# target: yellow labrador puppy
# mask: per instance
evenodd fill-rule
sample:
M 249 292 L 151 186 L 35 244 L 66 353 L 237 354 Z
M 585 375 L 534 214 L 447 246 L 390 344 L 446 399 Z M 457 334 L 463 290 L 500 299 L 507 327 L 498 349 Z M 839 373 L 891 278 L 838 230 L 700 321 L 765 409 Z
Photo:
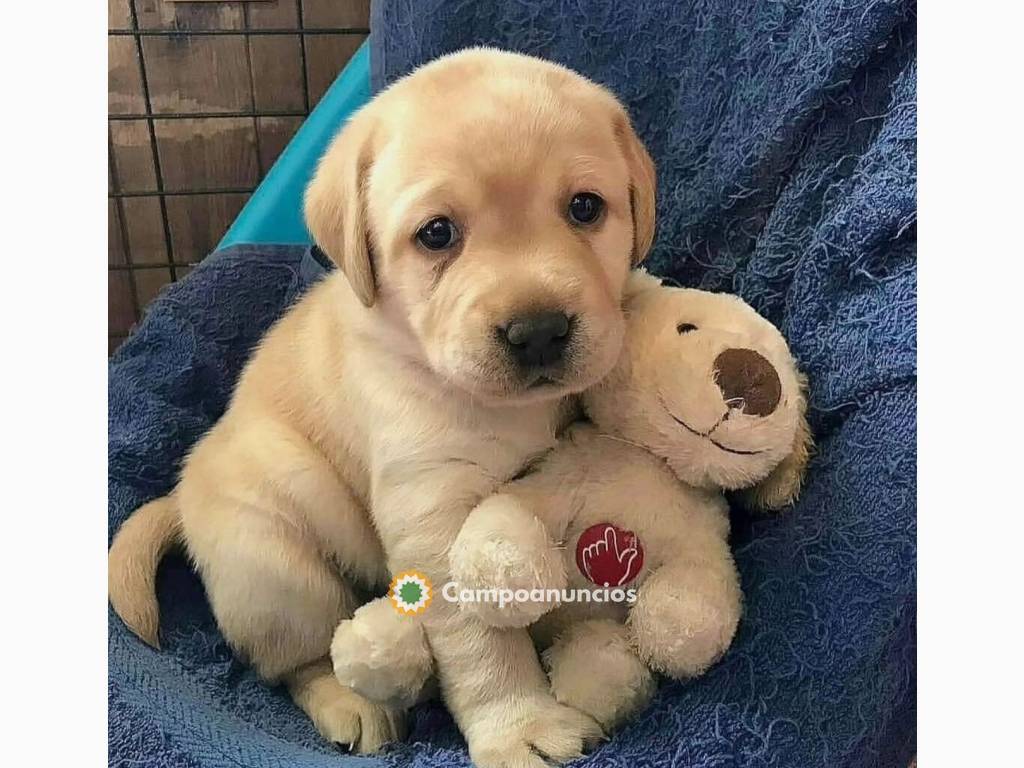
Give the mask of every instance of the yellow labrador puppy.
M 531 57 L 480 48 L 441 58 L 393 85 L 354 116 L 325 155 L 306 194 L 306 219 L 317 244 L 341 268 L 319 284 L 272 328 L 248 364 L 223 419 L 191 450 L 174 493 L 144 506 L 123 525 L 110 552 L 110 598 L 117 613 L 144 639 L 156 645 L 158 617 L 153 585 L 156 562 L 175 540 L 183 541 L 204 582 L 217 621 L 228 642 L 269 681 L 283 681 L 325 738 L 371 752 L 400 734 L 400 715 L 369 702 L 335 681 L 328 657 L 333 630 L 358 604 L 351 584 L 384 585 L 390 572 L 416 567 L 440 583 L 447 575 L 447 552 L 471 509 L 551 445 L 566 415 L 565 398 L 594 384 L 614 365 L 623 336 L 622 293 L 628 270 L 648 253 L 654 230 L 654 169 L 623 108 L 610 93 L 568 69 Z M 444 694 L 479 766 L 530 766 L 571 758 L 599 731 L 591 719 L 554 701 L 526 631 L 486 628 L 435 603 L 424 620 Z

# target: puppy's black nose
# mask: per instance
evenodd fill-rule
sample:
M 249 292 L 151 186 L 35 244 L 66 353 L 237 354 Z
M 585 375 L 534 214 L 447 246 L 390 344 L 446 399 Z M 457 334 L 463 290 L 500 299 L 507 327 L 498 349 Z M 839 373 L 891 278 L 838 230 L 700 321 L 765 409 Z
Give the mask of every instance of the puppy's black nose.
M 750 349 L 734 348 L 723 351 L 716 359 L 714 365 L 716 381 L 728 406 L 742 409 L 744 413 L 757 416 L 767 416 L 774 412 L 781 398 L 781 383 L 777 372 L 770 362 L 759 353 Z
M 570 320 L 563 312 L 539 312 L 514 318 L 503 328 L 499 328 L 499 335 L 507 346 L 518 365 L 531 368 L 550 366 L 561 361 L 569 338 Z

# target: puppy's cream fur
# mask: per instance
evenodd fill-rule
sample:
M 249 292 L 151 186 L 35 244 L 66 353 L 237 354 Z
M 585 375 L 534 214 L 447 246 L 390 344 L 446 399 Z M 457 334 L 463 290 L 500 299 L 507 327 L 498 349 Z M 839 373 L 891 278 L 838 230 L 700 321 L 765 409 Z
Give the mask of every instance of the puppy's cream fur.
M 804 382 L 781 334 L 737 297 L 661 286 L 640 272 L 630 282 L 627 341 L 615 370 L 583 395 L 584 405 L 594 424 L 575 424 L 556 449 L 531 473 L 508 484 L 472 511 L 451 552 L 451 570 L 460 588 L 478 591 L 506 588 L 546 590 L 567 586 L 592 592 L 596 589 L 576 565 L 576 541 L 591 526 L 608 522 L 637 534 L 644 549 L 643 567 L 629 587 L 638 589 L 637 603 L 573 602 L 552 609 L 546 604 L 517 604 L 500 609 L 482 602 L 459 605 L 485 622 L 506 625 L 537 620 L 529 629 L 544 653 L 556 699 L 590 715 L 609 730 L 646 704 L 653 692 L 652 669 L 677 679 L 698 676 L 728 648 L 739 621 L 741 598 L 738 577 L 728 544 L 728 509 L 720 489 L 756 488 L 752 496 L 778 506 L 792 500 L 799 491 L 810 447 L 805 411 Z M 768 414 L 724 396 L 716 363 L 727 349 L 757 352 L 778 375 L 780 397 Z M 344 677 L 352 663 L 351 638 L 358 635 L 364 659 L 374 637 L 385 643 L 410 621 L 392 612 L 368 612 L 340 626 L 332 649 L 336 672 Z M 390 688 L 413 692 L 429 678 L 430 664 L 423 657 L 410 667 L 388 671 Z
M 128 625 L 152 643 L 158 634 L 152 572 L 167 544 L 180 536 L 203 580 L 218 623 L 228 642 L 268 680 L 283 680 L 325 737 L 371 752 L 400 733 L 396 710 L 372 704 L 336 681 L 327 658 L 333 630 L 358 607 L 352 584 L 384 585 L 388 573 L 416 567 L 439 583 L 447 576 L 449 549 L 470 511 L 533 457 L 550 448 L 565 417 L 564 397 L 590 386 L 609 370 L 618 355 L 624 324 L 620 303 L 629 265 L 643 259 L 654 233 L 654 171 L 621 106 L 608 92 L 567 69 L 531 57 L 475 49 L 440 59 L 392 86 L 352 118 L 321 162 L 306 198 L 306 218 L 316 241 L 341 269 L 321 282 L 271 329 L 244 370 L 225 416 L 190 452 L 173 495 L 140 509 L 116 537 L 110 556 L 110 601 Z M 542 766 L 538 752 L 556 760 L 569 759 L 600 733 L 591 719 L 554 701 L 527 632 L 492 629 L 469 617 L 432 609 L 426 628 L 445 697 L 480 766 Z M 539 385 L 511 362 L 494 331 L 517 315 L 549 309 L 572 315 L 576 330 L 558 382 Z M 455 220 L 463 237 L 456 250 L 427 253 L 414 239 L 418 227 L 439 214 Z M 596 225 L 572 225 L 565 214 L 571 195 L 586 191 L 603 196 L 607 209 Z

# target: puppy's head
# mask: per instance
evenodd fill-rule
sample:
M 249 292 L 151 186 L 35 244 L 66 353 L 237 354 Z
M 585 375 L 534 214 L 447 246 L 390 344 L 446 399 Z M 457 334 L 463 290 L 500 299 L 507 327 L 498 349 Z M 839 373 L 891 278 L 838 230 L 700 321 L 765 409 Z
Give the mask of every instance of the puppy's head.
M 811 435 L 805 419 L 805 382 L 780 332 L 737 296 L 661 286 L 654 279 L 639 272 L 630 280 L 627 308 L 627 340 L 621 359 L 612 374 L 585 395 L 586 408 L 599 427 L 639 444 L 665 459 L 680 479 L 695 486 L 728 489 L 748 489 L 753 505 L 774 510 L 793 500 L 800 489 L 811 445 Z
M 439 59 L 391 86 L 352 119 L 323 158 L 306 195 L 306 219 L 317 244 L 342 268 L 355 294 L 399 334 L 396 346 L 425 364 L 444 380 L 489 401 L 518 402 L 554 397 L 583 390 L 609 371 L 619 353 L 623 331 L 621 295 L 629 267 L 643 260 L 654 237 L 654 168 L 619 102 L 607 91 L 564 67 L 530 57 L 476 48 Z

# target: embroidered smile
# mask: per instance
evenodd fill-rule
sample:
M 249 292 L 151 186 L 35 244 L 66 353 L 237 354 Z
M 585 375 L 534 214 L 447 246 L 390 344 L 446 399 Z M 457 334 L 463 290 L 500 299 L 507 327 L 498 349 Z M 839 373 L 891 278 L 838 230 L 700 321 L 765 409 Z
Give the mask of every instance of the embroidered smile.
M 729 414 L 728 410 L 711 429 L 706 432 L 700 432 L 672 413 L 663 402 L 662 404 L 668 414 L 679 424 L 695 436 L 706 439 L 719 449 L 728 453 L 739 455 L 755 455 L 764 453 L 764 450 L 741 450 L 727 447 L 714 439 L 711 435 L 721 423 L 728 419 Z

